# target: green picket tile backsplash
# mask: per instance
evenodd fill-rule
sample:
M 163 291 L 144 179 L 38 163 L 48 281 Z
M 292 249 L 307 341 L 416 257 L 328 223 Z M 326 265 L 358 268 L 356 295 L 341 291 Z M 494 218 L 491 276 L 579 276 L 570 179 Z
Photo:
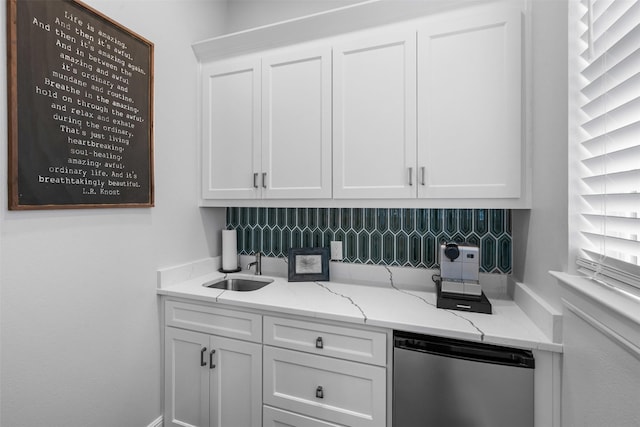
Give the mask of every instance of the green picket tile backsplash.
M 238 250 L 240 254 L 249 255 L 260 252 L 270 257 L 286 257 L 289 248 L 312 247 L 328 247 L 333 240 L 343 241 L 344 262 L 425 268 L 438 268 L 438 248 L 441 242 L 467 242 L 479 246 L 481 253 L 481 272 L 511 274 L 512 261 L 511 211 L 502 209 L 425 209 L 349 208 L 247 208 L 227 207 L 226 220 L 227 229 L 236 229 L 238 236 Z

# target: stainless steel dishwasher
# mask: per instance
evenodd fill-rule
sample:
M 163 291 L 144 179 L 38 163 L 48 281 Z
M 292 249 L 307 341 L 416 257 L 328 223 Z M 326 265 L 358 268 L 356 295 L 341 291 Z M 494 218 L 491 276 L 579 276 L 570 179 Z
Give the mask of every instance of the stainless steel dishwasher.
M 532 427 L 534 422 L 534 357 L 530 351 L 446 338 L 394 331 L 393 384 L 393 427 Z

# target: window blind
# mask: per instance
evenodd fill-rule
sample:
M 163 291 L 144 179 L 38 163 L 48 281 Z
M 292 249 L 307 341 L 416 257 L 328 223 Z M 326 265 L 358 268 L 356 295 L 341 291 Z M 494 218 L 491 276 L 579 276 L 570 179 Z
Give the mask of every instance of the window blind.
M 581 216 L 580 233 L 582 237 L 577 263 L 581 271 L 609 283 L 622 283 L 640 289 L 640 34 L 640 0 L 581 0 L 579 50 L 580 94 L 578 102 L 581 114 L 579 134 L 581 169 Z

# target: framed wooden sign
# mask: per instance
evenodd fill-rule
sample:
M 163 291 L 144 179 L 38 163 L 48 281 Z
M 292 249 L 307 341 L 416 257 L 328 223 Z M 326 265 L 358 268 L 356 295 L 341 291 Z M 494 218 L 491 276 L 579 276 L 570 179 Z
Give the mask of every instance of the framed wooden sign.
M 153 44 L 81 2 L 76 0 L 7 0 L 9 128 L 9 210 L 36 209 L 138 207 L 154 206 L 153 138 Z

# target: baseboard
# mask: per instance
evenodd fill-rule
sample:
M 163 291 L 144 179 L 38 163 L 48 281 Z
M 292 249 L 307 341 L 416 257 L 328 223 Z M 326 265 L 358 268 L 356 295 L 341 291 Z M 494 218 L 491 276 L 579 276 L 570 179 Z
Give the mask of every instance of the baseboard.
M 156 420 L 152 421 L 147 427 L 163 427 L 163 416 L 159 416 Z

